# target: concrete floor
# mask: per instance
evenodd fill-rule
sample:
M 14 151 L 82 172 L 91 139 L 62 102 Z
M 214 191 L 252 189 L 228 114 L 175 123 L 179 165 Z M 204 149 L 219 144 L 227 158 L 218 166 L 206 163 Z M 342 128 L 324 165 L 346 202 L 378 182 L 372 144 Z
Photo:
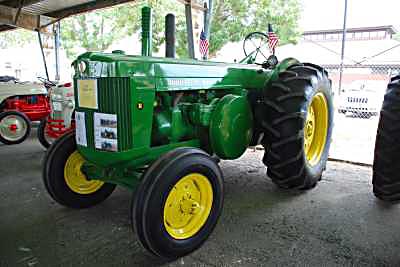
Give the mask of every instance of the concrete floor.
M 194 253 L 175 262 L 164 264 L 146 252 L 140 245 L 136 236 L 131 229 L 129 214 L 132 193 L 123 188 L 117 189 L 111 197 L 102 204 L 87 210 L 73 210 L 62 207 L 50 199 L 41 181 L 41 161 L 45 151 L 34 138 L 20 145 L 14 146 L 0 146 L 0 266 L 155 266 L 159 265 L 178 266 L 375 266 L 400 266 L 400 206 L 384 204 L 372 196 L 370 183 L 371 168 L 330 162 L 323 178 L 317 188 L 307 192 L 290 192 L 277 189 L 265 176 L 265 169 L 261 162 L 262 151 L 248 152 L 239 160 L 221 163 L 225 178 L 225 204 L 223 213 L 214 232 L 204 246 Z

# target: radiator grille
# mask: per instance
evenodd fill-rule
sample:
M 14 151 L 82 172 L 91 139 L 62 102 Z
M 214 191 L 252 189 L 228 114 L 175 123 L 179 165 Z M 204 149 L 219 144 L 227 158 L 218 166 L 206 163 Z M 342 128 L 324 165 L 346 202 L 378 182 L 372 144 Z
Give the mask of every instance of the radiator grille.
M 94 127 L 93 122 L 94 112 L 113 114 L 117 114 L 118 126 L 117 130 L 118 132 L 118 151 L 124 151 L 133 148 L 132 127 L 132 107 L 131 103 L 132 97 L 130 87 L 130 78 L 117 78 L 97 78 L 98 98 L 98 110 L 82 109 L 86 114 L 87 137 L 88 145 L 94 147 Z
M 103 113 L 117 114 L 118 126 L 118 146 L 120 151 L 131 149 L 133 145 L 132 134 L 132 124 L 131 126 L 132 116 L 131 99 L 132 99 L 130 87 L 130 78 L 98 78 L 99 106 L 99 111 Z

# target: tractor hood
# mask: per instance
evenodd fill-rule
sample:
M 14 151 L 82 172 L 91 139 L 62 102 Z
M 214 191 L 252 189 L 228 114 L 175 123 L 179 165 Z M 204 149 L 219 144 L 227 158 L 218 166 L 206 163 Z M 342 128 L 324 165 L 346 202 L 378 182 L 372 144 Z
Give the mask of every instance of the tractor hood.
M 121 77 L 134 77 L 136 81 L 154 85 L 157 91 L 180 90 L 195 90 L 211 88 L 220 88 L 224 87 L 231 88 L 262 89 L 267 81 L 278 72 L 292 64 L 299 62 L 293 59 L 283 60 L 274 70 L 266 69 L 262 69 L 260 65 L 250 64 L 225 63 L 184 59 L 162 58 L 125 55 L 121 50 L 110 54 L 89 52 L 80 55 L 74 63 L 75 71 L 75 78 L 81 79 L 90 78 Z
M 47 90 L 46 89 L 42 84 L 28 83 L 24 83 L 4 82 L 0 82 L 0 104 L 6 99 L 10 97 L 24 95 L 43 95 L 47 94 Z

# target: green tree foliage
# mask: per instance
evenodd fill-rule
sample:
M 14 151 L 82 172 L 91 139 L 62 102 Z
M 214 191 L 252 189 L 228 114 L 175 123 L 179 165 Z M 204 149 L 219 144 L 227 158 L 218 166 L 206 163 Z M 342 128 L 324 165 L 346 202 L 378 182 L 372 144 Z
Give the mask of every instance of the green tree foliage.
M 7 48 L 17 47 L 21 47 L 29 43 L 33 42 L 37 40 L 37 36 L 36 33 L 26 30 L 11 30 L 13 31 L 9 31 L 0 33 L 0 48 L 4 49 Z
M 244 39 L 247 34 L 254 31 L 260 31 L 267 32 L 268 27 L 268 23 L 272 23 L 274 31 L 278 34 L 280 40 L 280 45 L 291 43 L 295 43 L 300 36 L 300 32 L 298 28 L 298 22 L 300 18 L 301 7 L 298 0 L 249 0 L 245 1 L 233 0 L 214 0 L 215 4 L 211 26 L 210 49 L 210 54 L 213 55 L 227 43 L 231 41 L 236 42 Z
M 141 0 L 133 3 L 121 5 L 112 8 L 104 9 L 64 19 L 61 25 L 61 33 L 62 45 L 67 51 L 68 56 L 72 59 L 79 53 L 86 51 L 104 51 L 114 42 L 141 31 L 141 7 L 148 5 L 153 8 L 153 48 L 156 52 L 164 41 L 164 22 L 166 14 L 173 13 L 176 17 L 177 56 L 182 57 L 187 57 L 187 38 L 184 5 L 176 0 Z M 300 7 L 299 0 L 214 0 L 213 16 L 211 24 L 210 53 L 211 57 L 227 43 L 241 41 L 249 33 L 253 31 L 262 31 L 266 32 L 268 23 L 272 23 L 275 31 L 279 36 L 281 45 L 288 43 L 295 43 L 300 35 L 298 28 L 298 22 L 300 14 Z M 31 36 L 16 30 L 4 39 L 0 39 L 0 47 L 7 45 L 21 43 L 33 40 Z
M 228 42 L 234 42 L 243 40 L 246 35 L 253 31 L 267 31 L 268 23 L 272 23 L 275 31 L 279 36 L 281 45 L 289 43 L 295 43 L 300 36 L 300 32 L 298 28 L 298 22 L 300 18 L 300 5 L 299 0 L 249 0 L 245 1 L 239 0 L 214 0 L 214 7 L 213 18 L 211 22 L 210 55 L 212 56 Z M 171 13 L 175 14 L 176 20 L 177 53 L 179 57 L 187 57 L 187 36 L 184 10 L 184 6 L 175 0 L 154 0 L 149 3 L 153 9 L 154 15 L 153 30 L 154 30 L 153 43 L 153 47 L 156 51 L 164 41 L 164 18 L 166 14 Z M 121 10 L 123 21 L 120 25 L 128 25 L 129 34 L 140 30 L 140 8 L 148 2 L 143 0 L 141 3 L 131 8 Z M 131 21 L 127 24 L 125 20 Z
M 158 51 L 161 45 L 165 40 L 165 34 L 164 30 L 165 26 L 165 16 L 169 13 L 173 13 L 176 17 L 177 31 L 178 35 L 181 31 L 184 31 L 186 37 L 186 30 L 183 26 L 185 25 L 184 6 L 176 0 L 150 0 L 148 1 L 138 1 L 132 4 L 123 5 L 118 7 L 119 17 L 118 23 L 121 27 L 125 27 L 127 35 L 132 35 L 133 33 L 140 32 L 141 28 L 141 8 L 146 5 L 152 7 L 153 11 L 153 38 L 152 43 L 154 51 Z
M 74 57 L 79 53 L 82 47 L 86 51 L 104 51 L 115 41 L 120 40 L 126 33 L 126 28 L 121 25 L 121 21 L 122 19 L 119 13 L 120 9 L 118 8 L 110 8 L 71 17 L 62 21 L 61 26 L 61 38 L 63 47 L 66 49 L 69 57 Z
M 104 51 L 113 43 L 127 36 L 140 32 L 141 26 L 141 8 L 146 5 L 153 7 L 153 50 L 158 51 L 159 47 L 165 41 L 164 32 L 164 19 L 166 14 L 171 13 L 176 14 L 176 21 L 178 25 L 184 25 L 184 6 L 175 0 L 149 0 L 147 1 L 137 1 L 133 3 L 121 5 L 111 8 L 80 15 L 69 18 L 63 21 L 61 27 L 63 47 L 67 49 L 68 56 L 72 58 L 76 56 L 83 49 L 87 51 Z M 183 30 L 181 26 L 178 30 Z

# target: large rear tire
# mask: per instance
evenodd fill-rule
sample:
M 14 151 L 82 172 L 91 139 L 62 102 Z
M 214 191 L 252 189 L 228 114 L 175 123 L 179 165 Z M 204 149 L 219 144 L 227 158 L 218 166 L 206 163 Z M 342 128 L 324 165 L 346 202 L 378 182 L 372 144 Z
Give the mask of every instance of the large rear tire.
M 115 184 L 106 183 L 98 180 L 87 180 L 86 176 L 79 170 L 84 162 L 84 159 L 77 150 L 75 138 L 75 133 L 71 132 L 64 135 L 55 141 L 46 154 L 43 165 L 43 181 L 48 192 L 53 199 L 60 204 L 72 208 L 88 208 L 104 201 L 114 190 L 116 186 Z
M 389 84 L 384 99 L 383 105 L 381 110 L 376 139 L 374 156 L 373 171 L 373 177 L 372 181 L 373 185 L 373 192 L 377 198 L 387 201 L 395 201 L 400 200 L 400 165 L 397 164 L 400 157 L 400 75 L 393 78 Z
M 263 93 L 263 98 L 256 108 L 256 120 L 265 133 L 262 143 L 266 151 L 264 156 L 263 161 L 268 168 L 267 173 L 274 183 L 283 188 L 309 189 L 314 187 L 320 179 L 326 166 L 331 139 L 333 120 L 333 108 L 331 92 L 331 83 L 325 70 L 319 66 L 305 63 L 293 65 L 286 70 L 280 73 L 278 79 L 269 83 Z
M 132 225 L 142 244 L 151 253 L 168 260 L 172 260 L 183 256 L 193 251 L 202 245 L 214 229 L 222 210 L 223 200 L 223 188 L 222 173 L 219 167 L 209 155 L 199 149 L 189 148 L 178 148 L 165 154 L 152 164 L 146 172 L 140 185 L 135 194 L 132 209 Z
M 29 136 L 31 129 L 31 123 L 28 117 L 24 113 L 17 111 L 8 111 L 0 113 L 0 142 L 1 142 L 7 145 L 12 145 L 22 143 Z

